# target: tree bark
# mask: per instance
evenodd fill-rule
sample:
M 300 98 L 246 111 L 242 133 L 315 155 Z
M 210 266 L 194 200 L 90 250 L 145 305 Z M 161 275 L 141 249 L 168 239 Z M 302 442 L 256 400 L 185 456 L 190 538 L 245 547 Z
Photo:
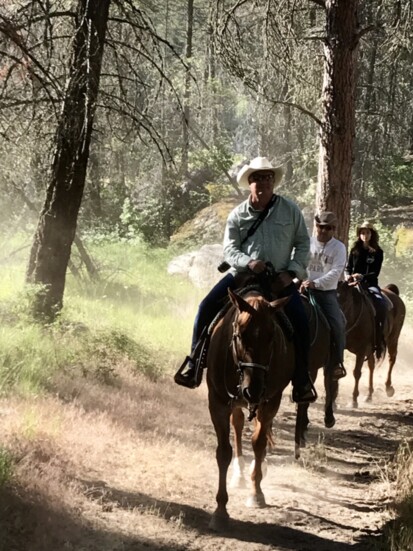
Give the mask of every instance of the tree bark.
M 77 220 L 83 194 L 94 116 L 96 107 L 110 0 L 79 0 L 77 7 L 77 27 L 73 45 L 73 52 L 68 82 L 56 135 L 56 148 L 45 203 L 40 216 L 32 247 L 27 274 L 27 281 L 41 285 L 36 295 L 35 312 L 38 316 L 53 320 L 62 307 L 66 273 L 73 241 L 75 236 Z
M 322 96 L 323 116 L 320 139 L 320 154 L 316 206 L 318 211 L 329 210 L 337 213 L 339 221 L 336 236 L 347 245 L 350 219 L 351 183 L 353 159 L 355 127 L 355 60 L 359 39 L 357 34 L 358 28 L 358 0 L 325 0 L 326 22 L 326 37 L 324 47 L 324 78 Z

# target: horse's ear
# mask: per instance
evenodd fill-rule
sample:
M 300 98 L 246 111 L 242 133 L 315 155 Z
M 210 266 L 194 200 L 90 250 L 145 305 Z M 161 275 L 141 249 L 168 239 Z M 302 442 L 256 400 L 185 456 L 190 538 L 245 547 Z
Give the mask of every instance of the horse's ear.
M 228 294 L 231 301 L 236 308 L 241 312 L 245 311 L 253 315 L 256 311 L 249 303 L 244 300 L 241 296 L 234 292 L 229 288 L 228 289 Z
M 292 296 L 288 296 L 283 298 L 277 299 L 269 303 L 272 309 L 273 308 L 276 310 L 278 310 L 282 308 L 290 301 L 291 297 Z

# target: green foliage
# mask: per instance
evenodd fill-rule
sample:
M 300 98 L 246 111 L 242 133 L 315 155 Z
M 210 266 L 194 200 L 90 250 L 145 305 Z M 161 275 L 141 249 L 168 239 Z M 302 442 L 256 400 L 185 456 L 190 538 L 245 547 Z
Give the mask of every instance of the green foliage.
M 0 489 L 11 479 L 13 472 L 13 462 L 12 457 L 9 451 L 1 447 L 0 448 Z
M 224 143 L 217 143 L 211 147 L 198 149 L 191 151 L 189 158 L 190 166 L 192 170 L 208 168 L 215 177 L 222 177 L 223 173 L 229 170 L 233 164 L 234 158 L 229 145 Z
M 395 206 L 400 206 L 400 199 L 406 200 L 413 199 L 413 162 L 407 162 L 399 156 L 389 156 L 381 159 L 373 166 L 371 177 L 371 185 L 369 190 L 370 196 L 370 202 L 380 207 L 385 203 Z
M 138 240 L 105 240 L 100 237 L 89 243 L 89 249 L 100 271 L 100 279 L 96 281 L 77 279 L 68 274 L 65 307 L 56 322 L 46 325 L 35 323 L 29 313 L 32 288 L 24 288 L 24 277 L 16 278 L 1 289 L 0 304 L 0 392 L 40 393 L 53 386 L 55 378 L 61 372 L 71 374 L 76 373 L 104 384 L 117 384 L 120 368 L 125 365 L 129 370 L 143 373 L 153 378 L 174 370 L 188 350 L 193 318 L 201 293 L 193 288 L 189 282 L 168 275 L 166 269 L 168 261 L 176 252 L 165 249 L 151 249 Z M 5 266 L 0 273 L 3 282 L 8 271 Z M 16 273 L 24 274 L 23 265 L 15 268 Z

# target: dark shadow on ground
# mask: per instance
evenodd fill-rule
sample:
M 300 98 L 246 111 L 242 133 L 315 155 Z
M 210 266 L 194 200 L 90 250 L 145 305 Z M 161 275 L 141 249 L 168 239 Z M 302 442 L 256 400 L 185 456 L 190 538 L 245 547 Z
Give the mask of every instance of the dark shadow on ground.
M 217 535 L 226 538 L 234 539 L 234 549 L 237 549 L 236 542 L 248 542 L 253 544 L 274 545 L 280 546 L 283 550 L 300 551 L 362 551 L 368 551 L 373 549 L 374 538 L 372 538 L 373 531 L 360 535 L 357 542 L 353 544 L 341 543 L 308 533 L 298 528 L 283 526 L 282 520 L 285 510 L 274 507 L 275 515 L 279 512 L 280 521 L 272 523 L 259 523 L 230 519 L 227 531 Z M 121 507 L 127 510 L 134 509 L 150 513 L 155 508 L 165 519 L 170 520 L 180 518 L 184 526 L 196 531 L 201 535 L 212 534 L 208 526 L 211 515 L 204 510 L 190 505 L 156 499 L 146 494 L 127 492 L 105 486 L 104 499 L 111 503 L 115 502 L 117 507 Z M 329 527 L 344 530 L 354 531 L 353 527 L 339 524 L 330 520 L 309 514 L 308 511 L 288 509 L 307 516 L 309 521 L 304 524 L 311 528 L 311 517 Z M 80 481 L 87 487 L 95 489 L 103 482 L 100 481 Z M 124 550 L 130 550 L 126 546 Z M 131 547 L 130 551 L 135 548 Z
M 71 514 L 57 503 L 52 504 L 44 501 L 40 496 L 33 494 L 29 495 L 21 488 L 3 488 L 0 497 L 0 551 L 62 551 L 66 549 L 75 550 L 86 549 L 90 551 L 106 551 L 120 549 L 127 551 L 184 551 L 187 547 L 171 543 L 166 544 L 146 538 L 130 538 L 119 532 L 109 532 L 103 528 L 96 527 L 96 523 L 89 523 L 79 512 Z

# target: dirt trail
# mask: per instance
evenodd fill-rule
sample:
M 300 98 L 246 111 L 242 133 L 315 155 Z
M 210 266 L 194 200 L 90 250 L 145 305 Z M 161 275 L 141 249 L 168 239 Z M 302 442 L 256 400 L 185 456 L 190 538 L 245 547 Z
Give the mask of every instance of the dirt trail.
M 311 421 L 308 444 L 299 463 L 293 459 L 294 406 L 286 395 L 275 423 L 276 448 L 268 453 L 268 473 L 262 484 L 268 505 L 265 509 L 248 509 L 245 505 L 248 490 L 230 490 L 229 510 L 231 521 L 227 533 L 215 534 L 208 530 L 210 515 L 214 509 L 217 478 L 215 458 L 215 436 L 208 414 L 205 383 L 195 391 L 178 388 L 167 381 L 157 384 L 125 374 L 117 385 L 109 387 L 68 379 L 59 381 L 59 396 L 29 402 L 15 399 L 0 402 L 1 438 L 6 443 L 14 442 L 21 454 L 14 488 L 6 491 L 1 500 L 0 551 L 75 551 L 200 550 L 213 551 L 233 550 L 362 551 L 374 548 L 375 537 L 388 519 L 389 484 L 380 476 L 384 461 L 392 456 L 403 439 L 411 436 L 413 421 L 413 376 L 409 359 L 412 331 L 402 332 L 401 348 L 394 374 L 395 397 L 387 398 L 384 389 L 387 363 L 376 372 L 374 402 L 366 405 L 362 400 L 367 386 L 367 369 L 363 372 L 359 410 L 345 407 L 350 401 L 353 382 L 351 372 L 341 384 L 336 427 L 324 430 L 322 400 L 310 408 Z M 252 429 L 247 425 L 245 450 L 248 460 L 252 455 L 248 440 Z M 348 355 L 347 366 L 351 368 L 354 357 Z M 27 438 L 29 420 L 32 426 L 32 436 Z M 320 380 L 316 387 L 322 393 Z

